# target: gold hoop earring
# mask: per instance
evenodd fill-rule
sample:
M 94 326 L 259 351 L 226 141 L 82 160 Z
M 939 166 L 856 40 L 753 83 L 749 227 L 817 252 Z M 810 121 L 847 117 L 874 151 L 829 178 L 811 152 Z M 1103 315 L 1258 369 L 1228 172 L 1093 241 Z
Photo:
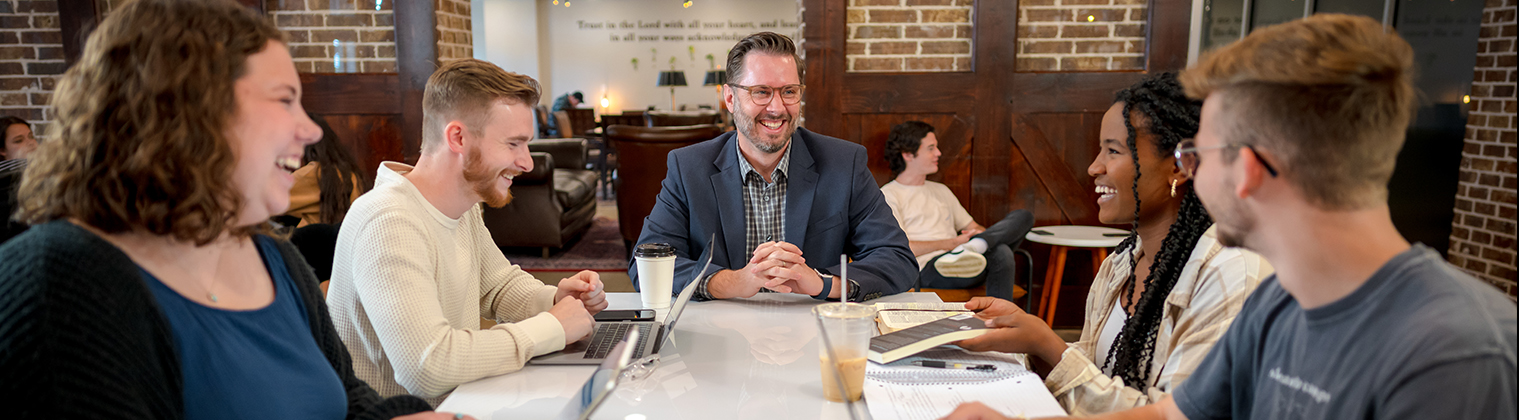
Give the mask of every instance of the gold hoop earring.
M 1170 184 L 1170 194 L 1173 198 L 1177 196 L 1177 188 L 1179 181 L 1174 179 L 1173 179 Z

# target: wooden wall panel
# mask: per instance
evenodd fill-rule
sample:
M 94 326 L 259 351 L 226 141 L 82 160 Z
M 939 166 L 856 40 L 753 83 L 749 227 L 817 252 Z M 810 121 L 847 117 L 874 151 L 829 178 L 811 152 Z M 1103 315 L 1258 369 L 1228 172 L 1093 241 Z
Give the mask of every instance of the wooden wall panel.
M 377 169 L 382 161 L 404 161 L 404 147 L 400 134 L 400 114 L 388 115 L 320 115 L 330 125 L 343 145 L 354 154 L 364 175 L 366 186 L 372 186 Z

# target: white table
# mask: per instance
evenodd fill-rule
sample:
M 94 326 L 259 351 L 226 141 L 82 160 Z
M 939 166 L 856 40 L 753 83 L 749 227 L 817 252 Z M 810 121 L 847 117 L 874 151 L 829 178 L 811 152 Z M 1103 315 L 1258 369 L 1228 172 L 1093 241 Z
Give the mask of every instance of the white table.
M 794 294 L 762 294 L 747 300 L 690 302 L 677 324 L 673 342 L 662 349 L 660 367 L 646 379 L 621 382 L 596 413 L 594 419 L 848 419 L 844 404 L 825 401 L 821 385 L 818 331 L 810 309 L 821 301 Z M 439 411 L 462 412 L 483 420 L 530 419 L 550 418 L 559 412 L 594 370 L 593 366 L 529 366 L 520 371 L 463 384 L 438 407 Z M 637 309 L 642 307 L 637 293 L 608 293 L 609 309 Z M 934 293 L 907 293 L 880 298 L 871 302 L 940 302 Z
M 1039 315 L 1048 325 L 1053 325 L 1068 250 L 1073 247 L 1092 248 L 1092 272 L 1094 277 L 1099 270 L 1102 262 L 1107 256 L 1107 249 L 1118 245 L 1130 235 L 1129 231 L 1105 227 L 1069 225 L 1065 226 L 1046 226 L 1033 228 L 1026 236 L 1026 240 L 1052 245 L 1040 302 Z M 1041 231 L 1049 234 L 1035 233 Z

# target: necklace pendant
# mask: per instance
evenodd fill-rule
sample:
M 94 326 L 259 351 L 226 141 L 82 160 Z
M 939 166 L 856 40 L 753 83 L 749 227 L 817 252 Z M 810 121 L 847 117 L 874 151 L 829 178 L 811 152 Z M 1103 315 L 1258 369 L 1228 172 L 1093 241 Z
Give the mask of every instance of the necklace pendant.
M 218 297 L 213 293 L 208 293 L 208 296 L 210 300 L 214 303 L 218 302 Z

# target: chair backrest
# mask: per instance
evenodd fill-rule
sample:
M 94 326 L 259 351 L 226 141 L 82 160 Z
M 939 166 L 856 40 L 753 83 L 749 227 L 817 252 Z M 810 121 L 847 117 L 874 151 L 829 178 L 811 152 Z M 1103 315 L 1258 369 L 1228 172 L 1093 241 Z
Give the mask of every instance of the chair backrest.
M 674 112 L 652 111 L 645 113 L 649 126 L 655 127 L 674 126 L 683 126 L 707 124 L 720 124 L 721 121 L 717 112 L 710 110 L 704 110 L 693 112 Z
M 601 126 L 604 132 L 609 127 L 613 125 L 642 126 L 648 126 L 642 113 L 635 114 L 605 114 L 601 115 Z
M 596 127 L 596 119 L 594 110 L 587 108 L 572 108 L 559 111 L 565 113 L 568 123 L 565 119 L 558 120 L 560 136 L 565 138 L 585 136 L 588 131 Z M 555 113 L 557 118 L 558 112 Z
M 652 211 L 667 171 L 666 162 L 667 154 L 672 150 L 715 138 L 723 132 L 718 125 L 703 125 L 668 127 L 645 127 L 622 125 L 614 125 L 607 128 L 607 137 L 617 151 L 620 162 L 636 162 L 637 164 L 620 165 L 616 190 L 620 229 L 624 239 L 631 242 L 636 241 L 641 232 L 644 219 Z
M 541 105 L 536 105 L 534 108 L 539 137 L 543 138 L 548 136 L 548 122 L 550 118 L 556 118 L 548 111 L 550 110 L 547 106 Z

